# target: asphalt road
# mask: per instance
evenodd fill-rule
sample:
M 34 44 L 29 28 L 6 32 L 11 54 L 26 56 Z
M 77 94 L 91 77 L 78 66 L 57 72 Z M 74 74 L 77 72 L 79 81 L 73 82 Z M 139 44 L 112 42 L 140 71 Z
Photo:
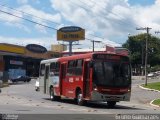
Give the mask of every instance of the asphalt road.
M 49 114 L 67 114 L 72 116 L 76 115 L 80 115 L 78 116 L 74 116 L 78 118 L 83 115 L 86 114 L 94 115 L 91 117 L 95 118 L 97 117 L 92 117 L 96 114 L 107 115 L 113 115 L 111 116 L 106 116 L 114 119 L 115 118 L 115 114 L 159 114 L 160 112 L 160 108 L 156 108 L 151 106 L 149 103 L 152 99 L 156 98 L 160 98 L 160 93 L 149 91 L 143 90 L 138 87 L 138 85 L 144 83 L 144 80 L 133 80 L 132 83 L 132 90 L 131 101 L 129 102 L 120 102 L 113 108 L 108 108 L 105 103 L 101 104 L 96 104 L 90 103 L 86 106 L 79 106 L 75 104 L 72 100 L 62 99 L 64 100 L 54 102 L 49 100 L 49 96 L 39 92 L 36 92 L 34 86 L 35 80 L 33 80 L 29 83 L 26 83 L 20 82 L 16 84 L 10 85 L 10 87 L 2 88 L 2 93 L 0 93 L 0 113 L 3 114 L 8 114 L 6 113 L 13 114 L 36 114 L 40 115 Z M 156 80 L 149 80 L 148 82 L 154 81 L 158 81 L 158 79 Z

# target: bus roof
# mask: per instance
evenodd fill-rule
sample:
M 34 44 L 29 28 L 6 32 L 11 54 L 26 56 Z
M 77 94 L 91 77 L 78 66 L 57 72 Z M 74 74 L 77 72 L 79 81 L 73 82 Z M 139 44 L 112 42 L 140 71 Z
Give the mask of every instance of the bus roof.
M 51 59 L 43 60 L 42 59 L 41 64 L 45 63 L 56 62 L 60 59 L 58 58 L 53 58 Z
M 92 58 L 93 54 L 109 54 L 114 55 L 127 56 L 127 55 L 119 53 L 111 52 L 91 52 L 93 53 L 80 54 L 76 55 L 68 56 L 57 58 L 55 58 L 44 60 L 41 61 L 41 64 L 46 63 L 54 62 L 61 61 L 61 62 L 70 60 L 79 59 L 83 59 Z
M 118 54 L 117 52 L 117 54 L 114 52 L 91 52 L 93 53 L 80 54 L 71 56 L 61 57 L 59 60 L 63 62 L 63 61 L 76 59 L 80 59 L 87 58 L 85 59 L 90 58 L 91 58 L 93 54 L 110 54 L 114 55 L 127 56 L 123 54 Z

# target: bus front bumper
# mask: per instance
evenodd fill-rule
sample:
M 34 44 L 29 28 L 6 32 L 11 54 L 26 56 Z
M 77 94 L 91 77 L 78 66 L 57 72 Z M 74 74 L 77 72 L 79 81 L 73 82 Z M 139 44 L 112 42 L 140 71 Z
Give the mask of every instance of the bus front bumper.
M 126 93 L 121 95 L 117 95 L 103 94 L 96 91 L 93 91 L 91 94 L 91 101 L 100 101 L 104 102 L 109 101 L 118 101 L 116 102 L 121 101 L 130 101 L 130 99 L 131 93 L 129 92 Z

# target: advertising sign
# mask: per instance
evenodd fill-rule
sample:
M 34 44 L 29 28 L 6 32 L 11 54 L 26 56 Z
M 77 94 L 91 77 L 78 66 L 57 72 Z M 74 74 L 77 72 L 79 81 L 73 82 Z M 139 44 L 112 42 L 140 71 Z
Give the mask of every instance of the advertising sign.
M 40 45 L 32 44 L 28 44 L 26 47 L 28 50 L 36 53 L 43 53 L 47 52 L 47 49 L 44 47 Z
M 71 41 L 84 40 L 85 38 L 85 30 L 79 27 L 73 26 L 68 26 L 70 27 L 66 27 L 60 28 L 57 32 L 57 40 Z

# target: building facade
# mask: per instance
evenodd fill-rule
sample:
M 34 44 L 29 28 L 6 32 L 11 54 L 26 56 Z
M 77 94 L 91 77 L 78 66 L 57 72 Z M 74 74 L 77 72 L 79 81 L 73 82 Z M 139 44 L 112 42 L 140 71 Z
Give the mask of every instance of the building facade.
M 46 51 L 48 50 L 44 47 L 39 45 L 34 44 L 30 44 L 24 47 L 25 46 L 11 45 L 13 44 L 0 43 L 0 80 L 3 76 L 3 78 L 13 78 L 19 75 L 25 75 L 33 77 L 37 77 L 39 74 L 40 61 L 46 59 L 54 58 L 57 57 L 61 56 L 58 52 Z

